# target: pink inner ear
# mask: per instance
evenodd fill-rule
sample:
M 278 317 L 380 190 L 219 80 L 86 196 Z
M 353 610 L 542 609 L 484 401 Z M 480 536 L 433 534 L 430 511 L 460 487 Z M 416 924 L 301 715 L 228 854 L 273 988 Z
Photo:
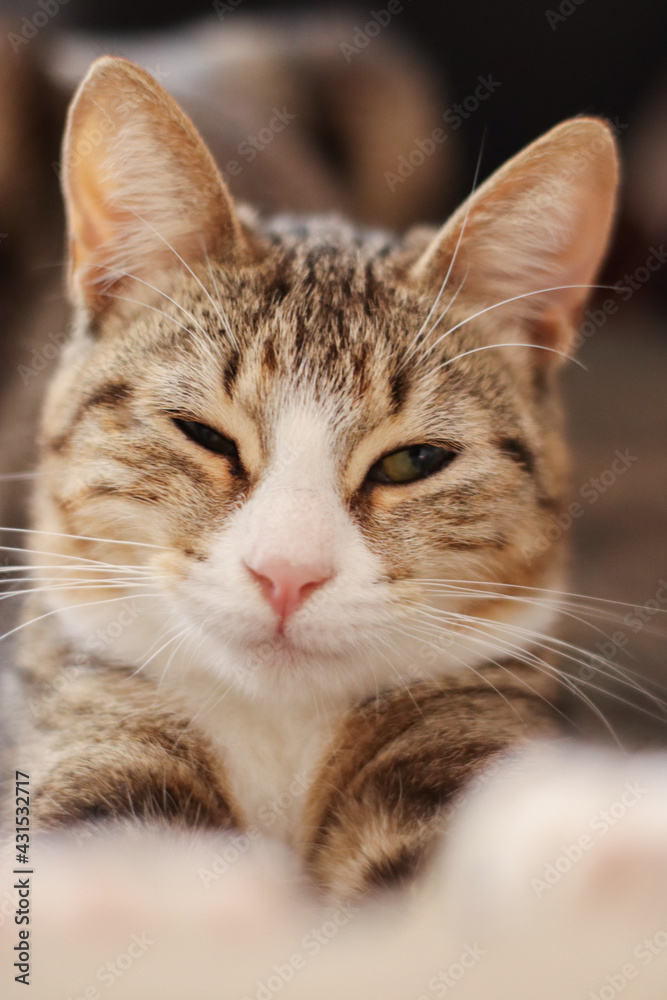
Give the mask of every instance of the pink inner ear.
M 203 260 L 205 250 L 230 263 L 251 257 L 251 249 L 236 214 L 232 200 L 210 154 L 191 122 L 160 86 L 146 72 L 123 59 L 105 57 L 93 64 L 70 107 L 63 157 L 63 181 L 70 234 L 72 291 L 80 303 L 97 313 L 110 302 L 105 294 L 116 270 L 147 278 L 157 271 Z M 87 153 L 77 153 L 85 140 Z M 136 209 L 136 213 L 124 207 L 126 202 Z
M 78 248 L 78 253 L 82 258 L 94 257 L 97 248 L 103 246 L 109 235 L 109 226 L 102 210 L 103 196 L 97 188 L 90 171 L 84 170 L 79 177 L 73 194 L 71 212 L 71 226 Z M 81 264 L 88 264 L 92 261 L 83 259 Z
M 453 291 L 468 273 L 458 304 L 469 298 L 477 309 L 512 299 L 516 300 L 505 308 L 512 311 L 514 321 L 524 326 L 535 344 L 564 352 L 570 348 L 574 326 L 583 307 L 605 251 L 614 210 L 617 170 L 614 142 L 608 127 L 597 120 L 575 119 L 553 129 L 502 167 L 458 210 L 415 265 L 413 279 L 437 289 L 446 276 L 462 229 L 460 248 L 448 284 Z M 548 359 L 548 353 L 534 351 L 533 355 Z M 537 294 L 540 288 L 558 290 Z M 581 156 L 594 148 L 595 156 Z

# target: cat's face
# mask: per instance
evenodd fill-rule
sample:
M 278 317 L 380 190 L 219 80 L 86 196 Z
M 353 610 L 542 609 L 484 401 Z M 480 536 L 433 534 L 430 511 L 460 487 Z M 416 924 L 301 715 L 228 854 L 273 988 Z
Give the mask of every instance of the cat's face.
M 566 352 L 583 287 L 533 295 L 538 289 L 589 284 L 606 241 L 615 181 L 613 146 L 606 128 L 595 122 L 570 123 L 535 145 L 482 188 L 439 234 L 415 233 L 403 241 L 358 231 L 336 219 L 257 223 L 237 212 L 190 125 L 146 74 L 119 60 L 103 60 L 84 83 L 71 112 L 65 159 L 74 291 L 80 308 L 77 331 L 50 392 L 44 419 L 44 475 L 37 498 L 38 528 L 137 545 L 63 538 L 48 543 L 51 550 L 148 570 L 141 580 L 130 569 L 109 571 L 140 610 L 105 647 L 104 655 L 138 666 L 152 656 L 161 671 L 199 666 L 258 693 L 321 691 L 360 695 L 386 683 L 508 655 L 527 641 L 520 628 L 543 628 L 546 610 L 493 597 L 507 585 L 551 586 L 562 558 L 548 531 L 565 498 L 566 474 L 554 389 L 556 353 Z M 62 619 L 90 648 L 118 614 L 119 603 L 101 604 L 110 591 L 90 586 L 50 598 L 71 608 Z M 594 141 L 600 146 L 590 164 L 566 182 L 564 170 L 578 149 Z M 96 128 L 102 139 L 78 159 L 67 153 Z

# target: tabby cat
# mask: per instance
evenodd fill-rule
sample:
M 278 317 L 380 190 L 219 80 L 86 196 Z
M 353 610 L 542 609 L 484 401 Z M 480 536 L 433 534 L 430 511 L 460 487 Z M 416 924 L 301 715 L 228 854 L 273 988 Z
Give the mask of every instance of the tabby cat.
M 612 134 L 604 122 L 585 117 L 565 122 L 528 147 L 479 187 L 438 233 L 421 227 L 400 238 L 328 217 L 262 219 L 236 204 L 191 121 L 147 73 L 123 59 L 104 57 L 94 63 L 70 107 L 62 161 L 75 324 L 45 404 L 31 541 L 34 582 L 18 655 L 26 702 L 20 735 L 22 767 L 31 774 L 33 824 L 43 828 L 119 820 L 272 834 L 292 847 L 311 881 L 332 898 L 349 898 L 420 871 L 444 833 L 455 794 L 486 762 L 525 740 L 557 734 L 560 667 L 554 627 L 566 553 L 549 528 L 567 500 L 567 454 L 562 438 L 557 379 L 606 245 L 614 210 L 618 166 Z

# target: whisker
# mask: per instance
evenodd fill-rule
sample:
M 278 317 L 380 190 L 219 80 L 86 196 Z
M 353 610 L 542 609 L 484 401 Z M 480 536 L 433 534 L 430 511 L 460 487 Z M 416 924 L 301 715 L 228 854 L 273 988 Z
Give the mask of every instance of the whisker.
M 491 628 L 498 628 L 509 630 L 541 640 L 545 640 L 557 647 L 559 652 L 569 650 L 587 657 L 593 654 L 579 646 L 555 636 L 533 630 L 517 624 L 499 621 L 473 616 L 467 613 L 462 613 L 451 611 L 442 611 L 431 606 L 410 602 L 421 614 L 437 620 L 437 616 L 444 613 L 448 620 L 454 619 L 464 621 L 473 621 L 484 624 Z M 616 666 L 609 661 L 605 661 L 612 670 Z M 577 658 L 576 662 L 582 664 L 581 660 Z M 601 662 L 603 658 L 597 657 Z
M 130 580 L 118 580 L 120 581 L 98 582 L 92 583 L 88 581 L 76 581 L 65 583 L 60 582 L 49 586 L 31 587 L 22 590 L 0 591 L 0 602 L 10 598 L 32 594 L 48 592 L 53 593 L 72 590 L 93 590 L 113 588 L 145 587 L 154 586 L 155 581 L 138 582 Z
M 510 303 L 534 296 L 551 292 L 572 289 L 599 289 L 614 290 L 614 286 L 587 284 L 574 284 L 558 286 L 546 287 L 516 295 L 479 310 L 456 324 L 440 335 L 434 343 L 427 347 L 422 356 L 423 359 L 434 350 L 445 338 L 471 321 L 487 313 Z M 526 347 L 532 345 L 521 343 L 517 345 L 506 345 Z
M 594 703 L 590 697 L 580 690 L 574 679 L 531 651 L 526 650 L 507 640 L 502 640 L 495 636 L 490 636 L 474 626 L 459 623 L 470 631 L 481 633 L 480 638 L 469 634 L 470 641 L 503 651 L 513 658 L 535 669 L 559 682 L 584 702 L 590 710 L 602 723 L 617 744 L 621 745 L 616 733 L 600 708 Z M 602 693 L 607 693 L 590 682 L 579 681 Z
M 505 589 L 519 590 L 544 594 L 552 596 L 575 598 L 600 604 L 613 605 L 629 608 L 635 610 L 643 610 L 643 606 L 628 602 L 604 598 L 572 592 L 563 591 L 550 588 L 544 588 L 500 582 L 491 582 L 476 580 L 440 579 L 413 578 L 413 582 L 456 589 L 457 585 L 464 585 L 478 587 L 500 586 Z M 667 614 L 667 609 L 659 607 L 656 611 L 662 614 Z M 490 596 L 507 596 L 493 591 Z M 489 596 L 489 592 L 480 592 L 478 596 Z
M 157 231 L 149 222 L 133 210 L 133 214 L 153 232 L 175 256 L 187 270 L 197 283 L 209 300 L 215 311 L 220 321 L 224 327 L 225 323 L 212 297 L 209 292 L 196 274 L 183 258 L 162 234 Z M 229 331 L 232 337 L 231 331 Z
M 60 559 L 75 560 L 79 563 L 87 563 L 107 569 L 118 570 L 119 564 L 110 563 L 103 561 L 77 555 L 62 553 L 58 553 L 48 550 L 31 549 L 4 545 L 0 545 L 0 551 L 19 553 L 23 555 L 31 555 L 36 554 L 49 556 Z M 30 564 L 26 562 L 26 570 L 30 570 Z M 77 565 L 72 568 L 82 568 Z M 65 569 L 66 565 L 61 568 Z
M 567 361 L 575 364 L 583 370 L 587 372 L 588 370 L 585 364 L 575 357 L 557 349 L 548 347 L 544 345 L 533 344 L 528 342 L 504 342 L 502 343 L 485 345 L 468 350 L 459 354 L 433 369 L 434 372 L 439 371 L 465 357 L 482 351 L 506 347 L 516 347 L 540 350 L 555 354 Z
M 586 626 L 601 635 L 606 639 L 610 638 L 607 633 L 591 622 L 570 610 L 566 610 L 567 607 L 574 607 L 580 610 L 574 602 L 548 602 L 541 600 L 514 595 L 505 595 L 500 592 L 487 591 L 480 593 L 461 587 L 452 587 L 453 596 L 477 599 L 487 599 L 505 600 L 509 602 L 518 603 L 554 611 Z M 603 609 L 593 609 L 589 616 L 606 619 L 614 622 L 618 621 L 618 617 L 608 613 Z M 435 593 L 438 593 L 438 588 L 433 588 Z M 447 597 L 452 592 L 448 589 Z M 427 585 L 426 590 L 430 589 Z
M 22 623 L 0 636 L 0 642 L 23 629 L 55 614 L 68 610 L 73 610 L 70 607 L 53 609 L 26 622 Z M 127 601 L 127 594 L 122 596 L 90 602 L 75 605 L 77 609 L 108 604 L 120 601 Z M 161 598 L 164 596 L 158 592 L 154 594 L 142 594 L 136 595 L 135 600 L 142 598 Z
M 484 681 L 484 683 L 490 687 L 502 698 L 515 714 L 519 714 L 517 709 L 503 693 L 486 677 L 469 664 L 450 652 L 450 655 L 466 668 L 476 675 L 479 679 Z M 437 645 L 423 638 L 419 639 L 440 652 L 443 652 Z M 392 631 L 402 631 L 396 625 L 392 624 Z M 410 637 L 410 632 L 401 633 Z M 450 639 L 450 632 L 446 635 Z
M 175 636 L 173 635 L 164 643 L 151 655 L 140 664 L 132 674 L 133 677 L 143 670 L 155 657 L 172 643 L 182 636 L 187 629 L 182 627 L 181 630 Z
M 99 542 L 112 544 L 125 545 L 136 547 L 143 547 L 168 551 L 165 546 L 142 542 L 80 535 L 36 529 L 8 527 L 0 527 L 0 531 L 5 532 L 10 532 L 34 534 L 47 535 L 54 537 L 68 538 L 78 540 Z
M 208 268 L 210 279 L 216 293 L 216 296 L 226 331 L 234 347 L 239 350 L 239 343 L 233 332 L 226 312 L 223 306 L 218 284 L 215 279 L 212 268 L 208 252 L 202 237 L 201 242 Z
M 163 682 L 170 667 L 175 657 L 184 644 L 191 638 L 191 630 L 186 626 L 182 631 L 180 640 L 177 643 L 169 657 L 160 677 L 158 683 L 158 690 L 162 687 Z
M 465 615 L 460 615 L 452 612 L 461 627 L 468 628 L 489 635 L 489 630 L 497 630 L 516 635 L 527 636 L 533 645 L 559 655 L 580 666 L 591 667 L 590 661 L 568 653 L 565 649 L 570 648 L 587 656 L 587 652 L 560 639 L 512 624 L 497 622 Z M 615 681 L 626 686 L 635 693 L 648 698 L 664 712 L 667 712 L 667 704 L 636 683 L 628 679 L 620 669 L 615 671 Z M 640 711 L 646 711 L 639 706 L 624 699 L 607 688 L 603 688 L 586 679 L 580 677 L 578 682 L 594 689 Z M 472 620 L 486 629 L 479 629 L 469 624 Z M 593 668 L 603 676 L 608 677 L 601 668 Z M 616 666 L 608 661 L 604 661 L 612 670 Z M 514 650 L 522 649 L 511 644 Z M 533 655 L 532 651 L 524 650 L 529 655 Z M 648 713 L 654 718 L 660 718 L 652 713 Z
M 171 297 L 165 292 L 143 279 L 131 273 L 99 263 L 94 266 L 110 272 L 112 275 L 127 277 L 142 284 L 162 296 L 174 305 L 194 323 L 205 336 L 207 336 L 206 330 L 201 325 L 196 318 L 193 313 Z
M 170 322 L 172 322 L 187 333 L 190 334 L 191 332 L 190 328 L 180 322 L 173 317 L 169 316 L 165 311 L 150 305 L 140 300 L 107 292 L 106 295 L 110 298 L 117 300 L 136 304 L 144 308 L 154 311 L 163 316 Z M 184 310 L 189 317 L 190 313 L 186 310 Z
M 106 566 L 69 564 L 65 565 L 51 564 L 34 565 L 30 564 L 11 566 L 0 566 L 0 573 L 32 573 L 39 570 L 75 571 L 89 573 L 108 573 L 110 569 L 138 575 L 144 577 L 149 574 L 149 568 L 143 567 L 125 566 L 121 564 L 110 564 Z M 33 579 L 42 579 L 36 577 Z
M 457 240 L 453 254 L 444 279 L 436 298 L 410 347 L 409 353 L 403 359 L 398 367 L 399 372 L 418 348 L 420 339 L 432 316 L 446 288 L 457 259 L 464 233 L 466 229 L 469 215 L 472 204 L 472 197 L 477 187 L 483 154 L 484 140 L 482 140 L 476 166 L 471 190 L 467 202 L 463 222 Z M 448 304 L 440 319 L 449 311 L 465 282 L 468 272 L 467 270 L 464 278 L 452 300 Z M 425 335 L 428 337 L 433 328 Z

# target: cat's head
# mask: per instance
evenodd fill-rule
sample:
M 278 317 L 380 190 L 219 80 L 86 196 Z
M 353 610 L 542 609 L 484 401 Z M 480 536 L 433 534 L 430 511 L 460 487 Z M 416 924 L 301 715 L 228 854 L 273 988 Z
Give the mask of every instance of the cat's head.
M 88 648 L 135 667 L 148 660 L 171 674 L 196 666 L 260 693 L 323 691 L 360 695 L 384 684 L 509 656 L 545 625 L 549 600 L 511 601 L 513 586 L 553 587 L 563 562 L 563 541 L 552 528 L 566 496 L 568 478 L 554 383 L 607 242 L 618 179 L 613 137 L 603 122 L 579 118 L 560 125 L 514 158 L 477 190 L 440 231 L 415 230 L 402 239 L 359 229 L 336 218 L 256 220 L 248 210 L 238 209 L 192 124 L 149 75 L 124 60 L 107 58 L 96 61 L 71 106 L 64 150 L 63 179 L 69 228 L 71 289 L 77 312 L 74 334 L 50 390 L 43 422 L 43 471 L 35 504 L 37 528 L 63 535 L 39 535 L 38 547 L 99 563 L 78 562 L 81 588 L 54 591 L 49 598 L 65 627 Z M 123 627 L 110 629 L 128 605 Z

